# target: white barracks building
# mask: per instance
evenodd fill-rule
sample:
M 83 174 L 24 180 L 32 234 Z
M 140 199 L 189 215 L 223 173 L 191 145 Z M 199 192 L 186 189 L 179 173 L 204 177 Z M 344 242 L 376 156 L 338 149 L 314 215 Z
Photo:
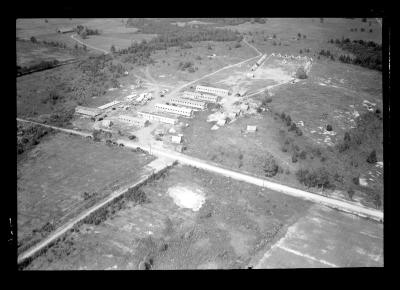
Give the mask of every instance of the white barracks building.
M 163 104 L 156 104 L 155 107 L 157 111 L 160 111 L 168 113 L 176 114 L 188 117 L 191 117 L 192 115 L 192 109 L 182 107 L 174 106 Z
M 185 106 L 203 110 L 206 106 L 206 103 L 204 102 L 193 100 L 178 98 L 171 98 L 169 102 L 169 103 L 177 105 Z
M 178 123 L 178 119 L 161 115 L 147 112 L 137 112 L 137 115 L 144 119 L 151 121 L 164 122 L 162 123 L 174 124 L 174 125 Z
M 184 91 L 182 96 L 185 98 L 197 100 L 202 101 L 214 103 L 217 103 L 218 101 L 218 96 L 207 94 L 202 93 L 198 92 Z
M 224 97 L 229 95 L 229 91 L 228 90 L 217 88 L 204 86 L 198 85 L 196 87 L 196 91 L 201 92 L 207 93 L 211 93 L 216 95 Z

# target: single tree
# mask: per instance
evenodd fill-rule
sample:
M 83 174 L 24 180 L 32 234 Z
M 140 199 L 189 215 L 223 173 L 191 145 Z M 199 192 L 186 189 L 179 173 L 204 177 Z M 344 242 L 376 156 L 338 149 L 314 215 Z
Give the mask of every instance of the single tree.
M 367 159 L 367 162 L 370 163 L 375 163 L 377 162 L 376 151 L 377 150 L 373 150 L 369 155 Z

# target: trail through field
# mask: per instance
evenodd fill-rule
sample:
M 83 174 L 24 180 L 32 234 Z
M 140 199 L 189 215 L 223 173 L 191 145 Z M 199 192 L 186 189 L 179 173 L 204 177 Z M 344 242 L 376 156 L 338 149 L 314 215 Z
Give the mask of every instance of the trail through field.
M 75 41 L 79 43 L 95 50 L 97 50 L 103 52 L 104 54 L 108 54 L 109 52 L 100 48 L 97 48 L 93 46 L 87 44 L 75 38 L 74 35 L 71 35 L 71 38 Z

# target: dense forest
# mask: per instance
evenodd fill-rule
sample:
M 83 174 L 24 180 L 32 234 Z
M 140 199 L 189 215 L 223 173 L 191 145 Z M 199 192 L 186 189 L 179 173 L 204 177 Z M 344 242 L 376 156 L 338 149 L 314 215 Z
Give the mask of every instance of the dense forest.
M 352 41 L 348 38 L 339 40 L 339 39 L 334 40 L 332 39 L 328 42 L 335 44 L 343 50 L 352 54 L 355 57 L 351 57 L 348 55 L 340 55 L 338 59 L 342 62 L 361 66 L 380 71 L 382 71 L 382 46 L 372 41 L 354 40 Z

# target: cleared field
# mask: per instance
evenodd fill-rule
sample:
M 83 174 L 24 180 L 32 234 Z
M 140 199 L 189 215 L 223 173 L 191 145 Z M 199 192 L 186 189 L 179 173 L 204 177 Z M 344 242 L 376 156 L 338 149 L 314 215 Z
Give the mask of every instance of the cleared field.
M 79 25 L 87 26 L 91 29 L 96 29 L 100 31 L 100 35 L 93 35 L 81 41 L 88 44 L 108 51 L 113 43 L 117 49 L 128 47 L 133 41 L 149 40 L 156 35 L 152 35 L 137 33 L 137 28 L 125 27 L 125 20 L 122 18 L 102 19 L 94 19 L 88 18 L 84 19 L 68 18 L 48 18 L 46 24 L 45 19 L 17 19 L 16 25 L 17 37 L 27 39 L 33 36 L 40 40 L 45 40 L 50 41 L 54 40 L 63 42 L 72 47 L 77 43 L 69 36 L 73 33 L 60 34 L 56 32 L 57 29 L 62 27 L 73 28 Z
M 145 172 L 144 166 L 153 160 L 153 157 L 111 147 L 75 136 L 58 133 L 35 147 L 17 166 L 18 174 L 18 236 L 19 242 L 27 237 L 34 229 L 39 230 L 47 221 L 55 225 L 59 225 L 84 208 L 91 201 L 83 199 L 82 194 L 86 192 L 91 193 L 96 192 L 96 198 L 104 197 L 120 186 L 138 180 Z
M 114 217 L 97 226 L 82 225 L 78 232 L 73 233 L 64 241 L 33 261 L 27 269 L 136 269 L 147 254 L 153 259 L 153 269 L 240 268 L 245 266 L 252 256 L 274 240 L 285 225 L 290 225 L 308 209 L 310 203 L 289 197 L 244 183 L 217 176 L 187 166 L 179 166 L 171 169 L 166 176 L 146 185 L 142 188 L 152 202 L 135 207 L 127 203 L 125 208 L 117 212 Z M 178 194 L 181 198 L 194 195 L 204 196 L 204 202 L 199 211 L 186 208 L 176 200 Z M 68 255 L 58 256 L 69 246 Z
M 265 253 L 263 257 L 259 260 L 254 262 L 253 266 L 257 269 L 264 268 L 312 268 L 347 267 L 383 267 L 383 225 L 367 220 L 343 213 L 327 208 L 315 205 L 309 208 L 308 213 L 297 221 L 296 223 L 289 227 L 285 235 Z
M 240 48 L 234 48 L 234 42 L 202 42 L 198 43 L 191 43 L 193 48 L 186 49 L 174 48 L 170 48 L 165 51 L 158 51 L 153 54 L 152 57 L 156 62 L 155 64 L 149 66 L 149 70 L 154 79 L 161 83 L 177 86 L 185 82 L 188 82 L 201 77 L 207 74 L 217 70 L 225 66 L 239 62 L 257 55 L 253 49 L 242 43 Z M 179 70 L 179 63 L 192 62 L 197 69 L 193 72 L 183 71 Z M 215 53 L 215 57 L 210 58 L 207 56 L 211 56 Z M 210 44 L 212 49 L 207 49 Z M 230 46 L 232 50 L 228 50 Z
M 58 48 L 52 47 L 46 47 L 42 45 L 35 44 L 31 42 L 19 41 L 16 42 L 17 56 L 17 66 L 30 66 L 34 64 L 38 63 L 42 61 L 54 60 L 55 59 L 61 62 L 66 60 L 71 59 L 76 57 L 76 52 L 75 54 L 66 50 Z

